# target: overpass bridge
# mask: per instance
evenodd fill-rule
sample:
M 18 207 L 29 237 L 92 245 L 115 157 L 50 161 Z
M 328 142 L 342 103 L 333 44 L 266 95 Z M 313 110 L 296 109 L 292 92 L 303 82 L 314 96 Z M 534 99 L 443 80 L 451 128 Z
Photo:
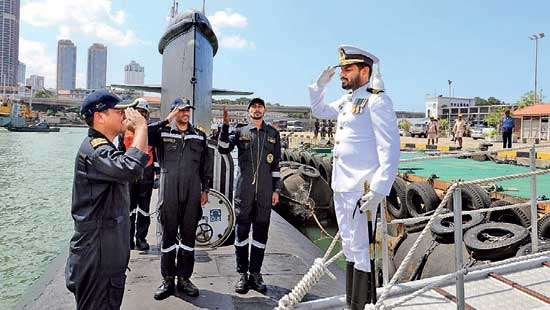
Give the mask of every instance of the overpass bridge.
M 70 98 L 32 98 L 32 102 L 30 97 L 23 97 L 22 101 L 26 103 L 31 103 L 35 105 L 45 105 L 54 107 L 75 108 L 79 108 L 82 101 Z M 268 107 L 269 112 L 288 113 L 301 113 L 309 117 L 310 111 L 310 107 L 298 106 L 279 106 L 273 105 Z M 222 111 L 225 105 L 231 111 L 247 111 L 247 105 L 236 105 L 238 104 L 229 105 L 213 104 L 213 110 L 216 111 L 217 110 Z M 152 103 L 152 107 L 158 106 L 158 103 Z

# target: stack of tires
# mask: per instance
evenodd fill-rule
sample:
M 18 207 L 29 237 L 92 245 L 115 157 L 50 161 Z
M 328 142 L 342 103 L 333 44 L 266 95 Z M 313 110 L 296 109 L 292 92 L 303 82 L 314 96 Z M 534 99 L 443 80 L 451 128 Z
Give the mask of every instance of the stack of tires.
M 327 183 L 331 184 L 332 172 L 332 162 L 330 156 L 323 156 L 318 154 L 314 154 L 310 152 L 302 150 L 298 150 L 282 149 L 281 153 L 281 157 L 283 161 L 287 161 L 294 162 L 309 166 L 314 168 L 318 170 L 321 176 Z

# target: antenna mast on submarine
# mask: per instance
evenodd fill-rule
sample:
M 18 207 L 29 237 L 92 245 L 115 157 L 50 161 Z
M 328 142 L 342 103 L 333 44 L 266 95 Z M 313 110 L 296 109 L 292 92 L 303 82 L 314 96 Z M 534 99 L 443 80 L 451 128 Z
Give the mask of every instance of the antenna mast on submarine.
M 179 2 L 175 0 L 173 0 L 173 4 L 171 8 L 170 18 L 174 18 L 178 13 Z
M 205 0 L 203 0 L 202 3 L 202 14 L 205 15 Z

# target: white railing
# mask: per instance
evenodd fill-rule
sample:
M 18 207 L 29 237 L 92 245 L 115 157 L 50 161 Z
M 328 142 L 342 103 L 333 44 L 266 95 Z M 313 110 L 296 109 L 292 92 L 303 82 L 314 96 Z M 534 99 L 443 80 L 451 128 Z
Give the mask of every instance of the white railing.
M 387 282 L 389 258 L 387 254 L 387 237 L 385 233 L 387 229 L 385 218 L 382 218 L 382 249 L 386 248 L 382 255 L 383 261 L 384 285 L 376 305 L 366 305 L 364 309 L 390 309 L 398 306 L 428 290 L 452 279 L 456 280 L 456 287 L 457 309 L 464 309 L 464 274 L 470 270 L 493 266 L 517 260 L 522 258 L 515 258 L 510 260 L 469 268 L 464 267 L 462 248 L 463 233 L 462 226 L 462 215 L 478 212 L 483 212 L 529 206 L 531 215 L 531 235 L 532 253 L 538 253 L 537 205 L 536 176 L 550 173 L 550 169 L 537 170 L 535 153 L 536 147 L 545 147 L 549 145 L 529 146 L 530 152 L 530 165 L 531 171 L 522 173 L 470 181 L 454 182 L 447 190 L 441 202 L 433 214 L 429 217 L 423 217 L 429 221 L 422 230 L 392 278 Z M 439 280 L 430 284 L 424 288 L 389 304 L 385 303 L 390 291 L 403 276 L 422 240 L 426 237 L 437 217 L 443 214 L 446 205 L 451 196 L 453 200 L 455 251 L 455 272 L 444 276 Z M 493 182 L 524 178 L 530 178 L 531 188 L 530 203 L 525 203 L 472 211 L 462 212 L 461 184 L 483 184 Z M 338 237 L 337 235 L 323 258 L 318 259 L 308 272 L 290 293 L 282 297 L 276 309 L 291 309 L 300 302 L 310 288 L 319 281 L 322 275 L 328 271 L 328 266 L 344 253 L 341 251 L 329 259 L 330 254 Z M 494 153 L 494 151 L 483 151 L 481 152 L 440 155 L 439 158 L 447 158 L 468 156 Z M 408 162 L 437 159 L 438 156 L 429 156 L 403 160 L 400 162 Z M 545 252 L 524 257 L 529 258 L 549 254 L 550 252 Z M 419 220 L 417 219 L 408 219 L 406 220 L 395 220 L 390 223 L 405 223 L 409 220 Z M 511 150 L 525 149 L 528 147 L 519 147 Z

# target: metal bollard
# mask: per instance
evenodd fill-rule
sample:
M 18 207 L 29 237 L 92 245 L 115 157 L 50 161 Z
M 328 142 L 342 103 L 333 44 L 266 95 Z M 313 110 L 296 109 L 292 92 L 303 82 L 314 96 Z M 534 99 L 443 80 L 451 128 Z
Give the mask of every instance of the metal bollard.
M 458 186 L 453 193 L 453 202 L 454 224 L 454 235 L 455 257 L 455 268 L 457 272 L 463 269 L 463 252 L 462 245 L 463 241 L 462 218 L 462 211 L 461 190 Z M 465 306 L 464 295 L 464 274 L 461 272 L 457 274 L 456 289 L 457 309 L 464 310 Z
M 539 248 L 538 239 L 538 231 L 537 222 L 538 218 L 537 209 L 537 197 L 536 180 L 536 176 L 532 176 L 530 179 L 531 191 L 530 201 L 531 225 L 531 237 L 532 253 L 537 253 Z M 536 171 L 536 152 L 535 145 L 532 145 L 530 152 L 530 165 L 531 171 Z

